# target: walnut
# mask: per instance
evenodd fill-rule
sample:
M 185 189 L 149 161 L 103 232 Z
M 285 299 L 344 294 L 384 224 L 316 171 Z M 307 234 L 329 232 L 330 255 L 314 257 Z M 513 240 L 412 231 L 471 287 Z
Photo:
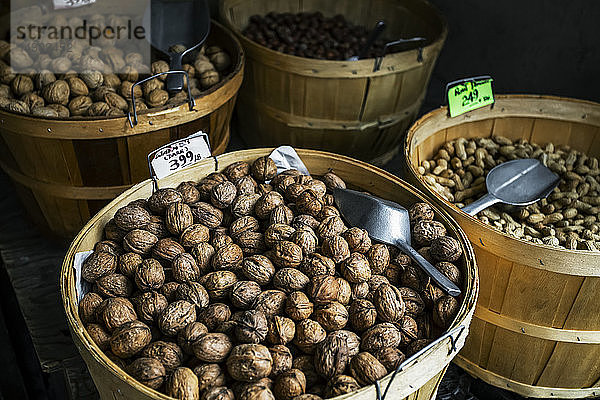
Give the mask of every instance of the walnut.
M 293 358 L 289 348 L 281 344 L 277 344 L 269 348 L 269 351 L 273 360 L 273 365 L 271 370 L 270 378 L 276 378 L 280 374 L 291 369 L 292 367 L 292 360 Z
M 196 309 L 194 305 L 184 300 L 177 300 L 167 306 L 167 308 L 158 316 L 158 326 L 162 333 L 168 336 L 174 336 L 188 324 L 196 320 Z
M 305 257 L 310 255 L 314 253 L 317 249 L 318 243 L 318 239 L 316 235 L 313 230 L 305 226 L 304 228 L 297 230 L 290 236 L 289 240 L 293 242 L 302 248 L 303 254 Z
M 280 241 L 275 243 L 273 250 L 273 254 L 272 258 L 275 264 L 281 267 L 288 267 L 293 268 L 298 267 L 301 263 L 303 259 L 303 255 L 302 250 L 299 246 L 292 242 L 288 241 Z
M 294 337 L 296 330 L 296 326 L 294 322 L 290 319 L 285 317 L 279 316 L 275 316 L 269 320 L 268 323 L 267 341 L 272 344 L 278 344 L 285 345 L 292 341 Z
M 90 97 L 86 96 L 77 96 L 72 99 L 68 104 L 69 111 L 72 116 L 79 116 L 86 115 L 88 109 L 93 103 Z
M 206 201 L 210 199 L 210 194 L 213 187 L 217 184 L 226 181 L 227 179 L 225 175 L 217 172 L 213 172 L 204 178 L 198 183 L 197 188 L 200 193 L 201 198 Z
M 337 264 L 341 263 L 349 257 L 350 257 L 350 252 L 348 244 L 344 238 L 338 235 L 324 239 L 322 247 L 322 251 L 324 255 L 329 257 Z
M 58 118 L 59 116 L 58 112 L 52 108 L 50 107 L 33 106 L 31 110 L 31 114 L 34 116 L 37 116 L 45 118 Z M 69 113 L 68 109 L 67 108 L 67 113 Z M 63 118 L 62 116 L 59 117 Z
M 400 330 L 402 334 L 402 338 L 401 343 L 402 346 L 406 346 L 418 338 L 418 326 L 415 320 L 409 316 L 405 314 L 400 321 L 395 324 Z
M 20 97 L 28 93 L 33 91 L 34 87 L 33 81 L 29 76 L 25 75 L 17 75 L 11 82 L 11 89 L 16 97 Z
M 265 290 L 257 296 L 254 307 L 257 310 L 263 311 L 268 317 L 273 317 L 271 316 L 282 314 L 285 306 L 285 302 L 287 297 L 285 293 L 279 290 Z
M 254 209 L 256 216 L 261 219 L 268 219 L 272 211 L 279 206 L 284 204 L 284 200 L 280 193 L 274 191 L 270 191 L 261 196 L 256 202 Z
M 226 362 L 227 368 L 230 375 L 237 380 L 247 382 L 252 382 L 268 376 L 271 372 L 272 366 L 272 358 L 268 348 L 263 345 L 257 344 L 242 344 L 233 348 Z
M 401 344 L 402 337 L 402 333 L 394 324 L 387 322 L 375 325 L 364 332 L 361 339 L 361 344 L 360 348 L 365 351 L 373 352 L 386 347 L 396 347 Z
M 161 341 L 157 341 L 151 343 L 143 349 L 141 355 L 144 357 L 150 357 L 156 359 L 161 362 L 167 372 L 170 373 L 174 370 L 182 365 L 184 356 L 180 347 L 176 343 Z
M 309 297 L 316 303 L 319 304 L 337 300 L 339 293 L 339 289 L 340 289 L 338 280 L 334 277 L 330 275 L 317 275 L 312 278 L 307 288 Z
M 213 246 L 206 242 L 202 242 L 197 244 L 193 246 L 190 252 L 194 258 L 199 269 L 201 275 L 206 273 L 210 268 L 212 258 L 215 253 Z
M 346 227 L 342 220 L 339 216 L 331 216 L 322 220 L 316 230 L 317 235 L 322 239 L 326 240 L 341 234 L 346 231 Z
M 231 181 L 235 181 L 240 178 L 249 174 L 250 172 L 250 164 L 244 161 L 240 161 L 233 163 L 228 166 L 224 169 L 223 174 Z
M 140 229 L 133 229 L 126 234 L 123 240 L 123 246 L 127 251 L 139 254 L 140 255 L 149 255 L 153 247 L 159 240 L 157 236 L 150 232 L 146 230 Z
M 163 215 L 166 210 L 168 205 L 172 203 L 182 202 L 183 198 L 181 194 L 176 190 L 171 188 L 167 188 L 163 189 L 158 189 L 152 194 L 148 200 L 148 205 L 149 209 L 155 213 Z
M 201 200 L 201 195 L 199 191 L 196 187 L 194 182 L 190 181 L 184 181 L 178 185 L 176 189 L 181 195 L 184 203 L 193 203 L 197 202 Z
M 441 236 L 432 240 L 431 243 L 430 253 L 433 258 L 439 261 L 445 261 L 452 262 L 456 261 L 461 257 L 462 253 L 462 248 L 457 240 L 452 237 L 448 236 Z
M 374 305 L 369 301 L 365 299 L 355 299 L 351 304 L 349 308 L 349 321 L 354 330 L 360 332 L 364 331 L 368 329 L 374 325 L 377 317 L 377 313 Z
M 371 241 L 367 231 L 356 227 L 352 227 L 344 232 L 342 236 L 348 243 L 350 251 L 352 252 L 367 253 L 371 247 Z
M 316 217 L 320 214 L 323 207 L 323 204 L 319 196 L 313 190 L 307 189 L 299 194 L 295 200 L 298 211 L 303 214 L 307 214 Z
M 150 328 L 142 322 L 135 320 L 126 323 L 115 329 L 110 339 L 110 347 L 112 352 L 119 357 L 124 358 L 130 357 L 136 354 L 149 344 L 152 338 Z
M 97 311 L 99 307 L 103 300 L 101 296 L 96 293 L 92 292 L 87 292 L 84 296 L 79 303 L 78 307 L 79 313 L 80 318 L 84 324 L 86 323 L 97 322 Z
M 307 190 L 312 190 L 323 202 L 323 197 L 326 193 L 327 189 L 325 183 L 318 179 L 312 179 L 304 185 L 309 189 Z M 335 215 L 339 215 L 338 211 Z M 325 202 L 323 205 L 326 206 Z
M 452 322 L 456 316 L 458 312 L 460 306 L 458 302 L 454 297 L 448 296 L 443 296 L 437 300 L 434 306 L 433 319 L 434 323 L 441 328 L 447 328 Z
M 82 266 L 82 278 L 90 283 L 94 283 L 98 278 L 115 272 L 117 265 L 117 257 L 113 254 L 102 251 L 97 252 L 93 252 L 84 262 Z
M 18 100 L 10 99 L 9 99 L 4 107 L 6 110 L 17 113 L 28 114 L 30 111 L 29 107 L 26 102 Z
M 399 290 L 401 294 L 403 300 L 405 304 L 405 308 L 406 314 L 411 316 L 415 316 L 419 315 L 424 312 L 425 308 L 425 303 L 417 291 L 411 288 L 405 287 L 400 287 Z
M 181 253 L 174 258 L 171 265 L 171 270 L 173 277 L 176 281 L 181 283 L 193 281 L 197 281 L 200 276 L 200 271 L 194 258 L 191 254 L 187 253 Z
M 231 311 L 228 305 L 223 303 L 212 303 L 198 315 L 198 321 L 204 323 L 207 327 L 211 331 L 215 329 L 220 325 L 230 320 L 231 316 Z
M 116 297 L 114 298 L 110 298 L 105 300 L 97 307 L 98 319 L 102 321 L 104 325 L 109 331 L 113 331 L 115 329 L 128 322 L 136 320 L 138 318 L 130 301 L 125 298 Z
M 199 389 L 201 392 L 207 389 L 212 387 L 216 387 L 224 385 L 226 379 L 224 374 L 219 364 L 210 363 L 208 364 L 201 364 L 195 367 L 193 371 L 198 378 L 199 385 Z
M 208 242 L 210 237 L 209 234 L 209 229 L 205 226 L 201 224 L 192 224 L 187 227 L 181 234 L 180 239 L 180 244 L 186 248 L 190 248 L 200 243 Z
M 275 273 L 272 281 L 274 288 L 281 290 L 287 293 L 289 293 L 293 291 L 302 290 L 309 284 L 310 279 L 296 268 L 282 268 Z
M 189 368 L 181 367 L 175 370 L 168 378 L 165 384 L 165 393 L 169 396 L 183 400 L 199 400 L 200 398 L 198 382 L 197 376 Z
M 200 82 L 201 86 L 203 89 L 207 89 L 216 84 L 220 82 L 220 76 L 218 72 L 213 70 L 207 70 L 200 75 Z
M 314 253 L 306 258 L 300 266 L 300 268 L 304 274 L 311 278 L 320 275 L 335 275 L 335 264 L 332 259 L 329 258 L 318 253 Z
M 406 357 L 402 351 L 397 348 L 393 347 L 388 347 L 377 350 L 374 355 L 388 371 L 395 371 L 405 359 Z
M 406 266 L 400 277 L 400 281 L 403 286 L 409 287 L 417 291 L 424 290 L 429 280 L 425 272 L 419 267 L 418 267 L 411 264 Z
M 90 116 L 101 116 L 106 115 L 110 108 L 110 106 L 106 103 L 102 101 L 100 102 L 94 102 L 87 110 L 87 115 Z M 69 110 L 69 114 L 70 116 L 70 112 Z
M 320 223 L 319 221 L 312 216 L 305 214 L 301 214 L 293 218 L 292 225 L 296 230 L 306 227 L 315 230 L 319 227 Z
M 225 246 L 218 249 L 212 258 L 212 262 L 211 262 L 213 269 L 218 270 L 230 270 L 234 271 L 240 268 L 243 258 L 243 254 L 242 250 L 238 245 L 234 244 L 230 244 L 229 246 Z
M 111 336 L 100 324 L 91 323 L 86 325 L 86 330 L 89 335 L 94 343 L 103 351 L 110 349 L 110 340 Z
M 367 254 L 367 257 L 373 273 L 376 274 L 383 274 L 389 265 L 390 261 L 390 255 L 387 246 L 380 244 L 373 244 Z
M 41 90 L 47 85 L 56 80 L 56 77 L 54 73 L 48 70 L 41 70 L 35 75 L 34 80 L 35 86 L 37 90 Z M 71 92 L 73 92 L 72 88 L 71 87 Z M 67 82 L 69 82 L 69 79 L 67 79 Z M 80 93 L 83 94 L 85 93 Z
M 115 224 L 121 229 L 126 231 L 130 231 L 134 229 L 144 229 L 147 224 L 150 223 L 150 215 L 148 211 L 141 207 L 133 205 L 128 205 L 121 208 L 115 213 L 114 218 Z
M 303 372 L 297 369 L 291 369 L 279 375 L 276 380 L 273 388 L 273 392 L 277 399 L 286 400 L 291 400 L 303 394 L 306 389 L 306 378 Z
M 102 99 L 109 107 L 109 111 L 107 111 L 105 115 L 108 115 L 112 111 L 118 115 L 119 111 L 121 112 L 127 111 L 129 107 L 126 99 L 122 97 L 118 94 L 111 91 L 106 91 Z
M 141 383 L 153 389 L 158 390 L 162 385 L 166 376 L 166 372 L 162 363 L 154 358 L 142 357 L 133 361 L 129 366 L 127 370 L 132 377 Z
M 338 375 L 331 378 L 327 383 L 325 391 L 325 397 L 330 398 L 340 396 L 346 394 L 351 393 L 357 390 L 361 387 L 358 383 L 353 377 L 346 375 Z
M 196 357 L 202 361 L 211 363 L 215 362 L 219 363 L 225 361 L 232 348 L 232 343 L 228 336 L 222 333 L 207 333 L 199 338 L 192 346 L 193 351 Z
M 238 195 L 247 195 L 254 194 L 257 188 L 257 184 L 255 180 L 251 176 L 247 175 L 240 178 L 235 182 L 236 190 Z
M 165 296 L 155 291 L 149 291 L 141 294 L 136 302 L 137 314 L 140 320 L 146 323 L 150 324 L 168 307 L 168 302 Z
M 423 220 L 433 220 L 435 215 L 433 210 L 431 206 L 427 203 L 415 203 L 410 207 L 409 211 L 410 223 L 413 227 L 418 221 Z
M 163 267 L 157 260 L 151 258 L 145 260 L 139 265 L 134 274 L 134 278 L 136 285 L 139 289 L 144 291 L 149 290 L 154 290 L 159 289 L 164 284 L 165 278 L 165 273 Z
M 285 310 L 286 314 L 290 316 L 294 320 L 299 321 L 304 319 L 309 318 L 313 311 L 313 303 L 310 301 L 305 293 L 300 291 L 295 291 L 288 295 L 286 301 Z
M 133 286 L 130 280 L 124 275 L 117 273 L 105 275 L 96 280 L 95 284 L 95 288 L 98 293 L 105 297 L 129 297 L 133 291 Z
M 325 340 L 326 332 L 318 322 L 311 319 L 306 319 L 299 322 L 296 327 L 296 334 L 294 340 L 294 344 L 301 350 L 306 353 L 311 354 L 314 352 L 316 345 Z
M 368 261 L 366 257 L 360 253 L 351 253 L 349 257 L 342 262 L 341 268 L 341 272 L 345 279 L 353 283 L 357 283 L 364 282 L 368 281 L 371 277 L 371 269 Z
M 202 224 L 210 228 L 216 228 L 222 223 L 223 219 L 223 212 L 210 204 L 203 202 L 198 202 L 191 205 L 194 218 L 194 222 Z
M 203 324 L 195 321 L 190 323 L 178 332 L 177 339 L 177 343 L 186 354 L 193 354 L 192 347 L 193 343 L 208 332 L 208 328 Z
M 141 98 L 143 94 L 142 89 L 139 85 L 135 86 L 133 82 L 127 81 L 122 81 L 121 85 L 118 90 L 120 95 L 131 102 L 132 96 L 137 99 Z
M 179 243 L 174 240 L 170 238 L 164 238 L 159 240 L 155 245 L 152 251 L 152 256 L 158 259 L 161 259 L 170 262 L 172 262 L 176 256 L 186 251 Z
M 235 198 L 231 206 L 231 211 L 235 217 L 241 217 L 246 215 L 250 215 L 254 210 L 256 203 L 261 196 L 258 194 L 249 194 L 247 195 L 240 195 Z
M 34 93 L 26 93 L 28 94 L 24 94 L 21 98 L 21 101 L 25 102 L 33 114 L 34 109 L 42 107 L 46 104 L 45 103 L 43 98 Z
M 223 181 L 213 186 L 211 190 L 211 201 L 214 206 L 220 209 L 226 208 L 230 206 L 235 198 L 237 193 L 237 189 L 233 183 L 229 181 Z
M 199 283 L 190 281 L 191 282 L 181 283 L 178 287 L 175 294 L 175 298 L 178 300 L 185 300 L 190 303 L 195 305 L 198 312 L 208 306 L 209 302 L 209 297 L 207 292 L 203 286 Z
M 165 105 L 169 98 L 169 95 L 167 91 L 160 89 L 154 89 L 146 95 L 146 100 L 149 107 L 159 107 Z
M 237 281 L 233 286 L 230 293 L 230 298 L 232 305 L 238 308 L 243 309 L 248 309 L 252 307 L 257 297 L 262 291 L 259 284 L 253 281 Z
M 216 46 L 212 46 L 206 49 L 206 55 L 214 66 L 217 71 L 223 71 L 227 69 L 231 66 L 231 60 L 227 52 Z
M 405 311 L 405 305 L 400 290 L 394 286 L 389 284 L 383 284 L 378 287 L 373 296 L 373 302 L 376 308 L 378 317 L 380 319 L 387 322 L 395 322 L 401 319 Z
M 344 339 L 338 335 L 329 334 L 323 341 L 316 346 L 314 358 L 315 368 L 317 373 L 327 379 L 330 379 L 337 375 L 342 374 L 345 370 L 350 358 L 349 356 L 348 345 Z
M 452 263 L 444 261 L 442 261 L 435 264 L 435 267 L 451 281 L 457 285 L 460 285 L 462 279 L 462 275 L 460 269 Z
M 366 282 L 360 282 L 362 283 L 355 284 L 351 284 L 351 299 L 355 300 L 358 299 L 363 299 L 367 297 L 369 293 L 370 289 L 369 284 Z
M 211 387 L 204 391 L 202 395 L 201 400 L 234 400 L 234 394 L 232 390 L 225 386 L 214 386 L 216 387 Z
M 350 371 L 352 375 L 360 385 L 369 385 L 382 378 L 387 374 L 386 368 L 372 355 L 366 352 L 362 352 L 352 358 L 350 362 Z
M 250 257 L 245 258 L 242 263 L 241 271 L 247 278 L 256 282 L 261 285 L 265 285 L 270 282 L 275 272 L 275 268 L 269 259 L 262 255 L 255 255 Z
M 259 227 L 259 223 L 257 219 L 252 216 L 243 216 L 233 221 L 230 226 L 229 229 L 231 236 L 235 239 L 241 234 L 245 232 L 254 231 L 258 231 Z
M 348 310 L 341 303 L 333 301 L 334 302 L 329 302 L 318 305 L 313 314 L 313 318 L 320 323 L 323 328 L 328 331 L 331 331 L 343 329 L 346 325 L 348 321 Z
M 52 82 L 46 86 L 42 89 L 42 95 L 47 103 L 53 103 L 65 105 L 68 103 L 69 99 L 70 91 L 69 86 L 66 81 L 61 80 L 57 80 Z
M 236 322 L 235 335 L 239 343 L 260 343 L 264 341 L 267 335 L 268 329 L 267 319 L 265 315 L 262 311 L 254 310 L 249 310 L 243 312 Z
M 179 235 L 187 228 L 193 224 L 193 217 L 191 209 L 188 205 L 182 202 L 176 202 L 168 205 L 166 209 L 165 224 L 170 233 L 174 235 Z
M 437 221 L 427 220 L 421 220 L 416 223 L 412 229 L 412 237 L 415 242 L 418 246 L 429 246 L 432 240 L 442 236 L 446 235 L 446 229 L 443 224 Z
M 256 232 L 242 232 L 237 238 L 236 243 L 241 247 L 244 254 L 247 255 L 254 255 L 263 253 L 266 249 L 264 241 L 264 237 L 262 233 Z
M 286 205 L 281 205 L 272 210 L 271 212 L 269 221 L 270 225 L 277 224 L 282 224 L 289 225 L 293 222 L 294 215 L 293 211 Z
M 274 178 L 277 172 L 277 167 L 275 163 L 272 159 L 267 156 L 263 156 L 254 161 L 251 167 L 251 173 L 254 178 L 258 181 L 262 182 L 270 180 Z
M 284 241 L 289 241 L 291 236 L 295 231 L 293 227 L 284 224 L 280 224 L 276 223 L 269 226 L 265 231 L 264 236 L 265 244 L 269 247 L 274 247 L 277 242 Z
M 201 279 L 200 283 L 204 286 L 208 293 L 211 300 L 216 300 L 223 299 L 227 297 L 232 287 L 238 280 L 234 272 L 224 270 L 222 271 L 215 271 L 207 274 Z

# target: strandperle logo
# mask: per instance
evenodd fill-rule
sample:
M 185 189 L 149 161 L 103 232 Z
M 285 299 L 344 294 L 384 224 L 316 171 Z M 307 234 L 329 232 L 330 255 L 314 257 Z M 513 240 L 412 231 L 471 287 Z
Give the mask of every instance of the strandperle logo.
M 27 25 L 20 25 L 16 27 L 16 40 L 18 45 L 18 41 L 50 39 L 51 40 L 86 40 L 90 46 L 94 46 L 96 42 L 99 38 L 122 40 L 124 39 L 129 40 L 135 39 L 140 40 L 147 38 L 144 26 L 134 26 L 133 22 L 128 18 L 126 25 L 106 26 L 97 25 L 84 19 L 81 25 L 73 27 L 68 25 L 66 26 L 41 25 L 31 23 Z

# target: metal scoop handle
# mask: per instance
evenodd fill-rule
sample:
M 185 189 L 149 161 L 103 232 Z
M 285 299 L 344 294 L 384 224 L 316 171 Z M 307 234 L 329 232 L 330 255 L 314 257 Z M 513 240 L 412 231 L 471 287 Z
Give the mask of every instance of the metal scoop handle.
M 462 211 L 472 216 L 474 216 L 479 212 L 495 204 L 500 202 L 500 200 L 489 193 L 486 194 L 486 195 L 462 208 Z
M 405 241 L 400 241 L 396 241 L 396 246 L 415 261 L 427 274 L 435 283 L 439 285 L 444 292 L 451 296 L 458 296 L 462 293 L 459 288 L 428 261 Z

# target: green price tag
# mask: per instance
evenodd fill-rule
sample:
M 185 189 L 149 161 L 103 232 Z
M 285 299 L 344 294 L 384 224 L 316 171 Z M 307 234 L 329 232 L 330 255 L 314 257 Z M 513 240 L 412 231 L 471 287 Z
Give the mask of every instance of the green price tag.
M 447 85 L 447 94 L 449 111 L 450 117 L 454 117 L 475 109 L 494 103 L 492 84 L 493 79 L 490 77 L 480 77 L 476 78 L 453 82 Z

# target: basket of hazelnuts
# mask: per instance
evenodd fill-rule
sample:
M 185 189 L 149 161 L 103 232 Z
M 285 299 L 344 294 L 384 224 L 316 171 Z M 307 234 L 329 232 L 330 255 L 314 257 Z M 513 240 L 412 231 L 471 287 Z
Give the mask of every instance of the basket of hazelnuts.
M 225 154 L 199 163 L 161 179 L 156 190 L 151 181 L 145 181 L 122 194 L 94 217 L 75 238 L 65 258 L 61 275 L 61 293 L 73 338 L 92 374 L 102 398 L 110 398 L 115 391 L 132 398 L 319 400 L 329 398 L 373 399 L 379 393 L 391 399 L 412 398 L 431 399 L 448 364 L 464 344 L 478 293 L 478 277 L 472 248 L 457 224 L 404 181 L 368 164 L 339 155 L 309 150 L 297 151 L 312 176 L 291 169 L 279 173 L 268 149 L 252 149 Z M 460 297 L 447 296 L 407 256 L 386 245 L 373 241 L 365 230 L 347 225 L 333 202 L 332 188 L 356 187 L 409 207 L 414 242 L 420 253 L 463 290 Z

